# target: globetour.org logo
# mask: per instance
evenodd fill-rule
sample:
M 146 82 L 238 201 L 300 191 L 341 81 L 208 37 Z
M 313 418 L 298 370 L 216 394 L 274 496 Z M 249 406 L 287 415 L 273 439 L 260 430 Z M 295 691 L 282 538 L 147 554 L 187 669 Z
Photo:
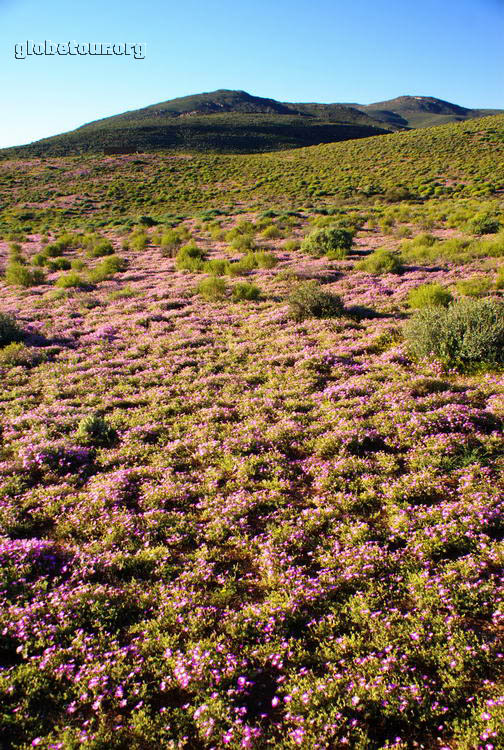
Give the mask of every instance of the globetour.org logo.
M 52 56 L 56 55 L 63 56 L 69 55 L 80 56 L 131 56 L 135 59 L 145 59 L 146 53 L 146 43 L 119 42 L 114 43 L 92 42 L 78 42 L 74 40 L 66 42 L 54 42 L 50 40 L 45 40 L 41 42 L 36 42 L 32 40 L 27 40 L 14 45 L 15 59 L 25 59 L 30 56 Z

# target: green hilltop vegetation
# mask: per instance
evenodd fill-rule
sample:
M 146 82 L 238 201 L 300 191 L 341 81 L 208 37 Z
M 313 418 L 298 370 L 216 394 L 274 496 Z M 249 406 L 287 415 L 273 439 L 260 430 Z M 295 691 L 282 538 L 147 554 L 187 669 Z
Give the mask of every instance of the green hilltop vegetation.
M 432 97 L 412 96 L 401 96 L 394 99 L 367 105 L 350 105 L 382 123 L 384 127 L 423 128 L 472 119 L 480 118 L 487 115 L 498 114 L 502 110 L 480 109 L 470 109 L 438 99 Z
M 356 105 L 308 103 L 282 103 L 275 100 L 253 96 L 243 91 L 218 90 L 214 92 L 183 97 L 88 123 L 73 131 L 7 150 L 10 155 L 55 156 L 114 151 L 148 152 L 168 149 L 179 151 L 227 153 L 253 153 L 288 149 L 374 136 L 403 129 L 422 127 L 475 118 L 492 112 L 466 109 L 431 97 L 405 97 L 366 106 Z
M 220 91 L 184 97 L 89 123 L 72 132 L 45 139 L 10 151 L 18 155 L 57 156 L 101 151 L 116 148 L 144 151 L 167 149 L 182 151 L 245 153 L 279 150 L 371 136 L 392 130 L 359 110 L 341 105 L 290 105 L 250 95 L 242 91 Z
M 458 198 L 489 197 L 504 189 L 504 114 L 432 128 L 274 153 L 240 155 L 163 153 L 104 157 L 92 154 L 54 159 L 4 159 L 0 164 L 0 183 L 3 199 L 0 230 L 12 222 L 31 228 L 55 221 L 70 225 L 85 220 L 90 222 L 123 223 L 143 213 L 158 217 L 250 207 L 264 209 L 273 205 L 285 209 L 345 202 L 367 204 L 382 200 L 393 202 L 402 200 L 423 201 L 432 198 Z

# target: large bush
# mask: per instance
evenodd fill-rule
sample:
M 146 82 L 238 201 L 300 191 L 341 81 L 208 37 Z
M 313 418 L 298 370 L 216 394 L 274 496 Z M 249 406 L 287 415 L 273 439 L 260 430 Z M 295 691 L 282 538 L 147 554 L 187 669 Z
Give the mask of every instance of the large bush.
M 316 281 L 312 280 L 300 284 L 293 290 L 288 299 L 291 316 L 298 322 L 310 317 L 323 318 L 335 317 L 341 315 L 343 311 L 343 304 L 341 298 L 337 295 L 324 291 Z
M 278 264 L 278 259 L 273 253 L 266 251 L 257 251 L 254 253 L 257 267 L 265 269 L 271 269 Z
M 14 342 L 19 342 L 23 337 L 23 333 L 22 331 L 14 319 L 10 316 L 6 314 L 0 313 L 0 347 L 4 347 Z
M 471 233 L 479 235 L 498 233 L 501 227 L 499 220 L 496 216 L 489 213 L 484 213 L 484 212 L 475 215 L 472 220 L 468 222 L 468 229 Z
M 347 255 L 352 246 L 354 233 L 351 230 L 339 227 L 328 227 L 312 231 L 303 241 L 301 245 L 301 250 L 316 257 L 322 257 L 323 255 L 330 254 L 331 259 L 344 259 Z
M 12 262 L 7 265 L 5 272 L 5 279 L 8 284 L 16 286 L 27 287 L 36 286 L 45 282 L 45 275 L 42 269 L 37 267 L 33 268 L 29 268 L 17 262 Z
M 404 334 L 412 354 L 419 358 L 434 356 L 449 366 L 461 369 L 471 368 L 477 365 L 495 365 L 504 363 L 504 304 L 498 300 L 466 298 L 452 303 L 448 308 L 430 307 L 417 311 L 405 326 Z

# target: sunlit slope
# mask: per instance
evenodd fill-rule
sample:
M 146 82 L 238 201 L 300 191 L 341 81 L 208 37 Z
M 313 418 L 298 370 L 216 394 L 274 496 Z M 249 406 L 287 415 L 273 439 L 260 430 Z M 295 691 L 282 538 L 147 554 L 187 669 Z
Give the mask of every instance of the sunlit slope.
M 267 206 L 272 201 L 296 208 L 313 199 L 322 202 L 342 198 L 359 198 L 386 195 L 393 200 L 408 197 L 419 199 L 435 196 L 468 196 L 489 195 L 504 188 L 504 116 L 499 115 L 478 120 L 348 142 L 259 155 L 180 155 L 167 152 L 137 157 L 133 155 L 110 157 L 87 156 L 46 160 L 5 160 L 0 163 L 0 182 L 4 211 L 15 207 L 29 207 L 30 211 L 56 209 L 64 216 L 78 218 L 83 212 L 106 217 L 142 212 L 156 215 L 181 211 L 204 210 L 237 204 Z

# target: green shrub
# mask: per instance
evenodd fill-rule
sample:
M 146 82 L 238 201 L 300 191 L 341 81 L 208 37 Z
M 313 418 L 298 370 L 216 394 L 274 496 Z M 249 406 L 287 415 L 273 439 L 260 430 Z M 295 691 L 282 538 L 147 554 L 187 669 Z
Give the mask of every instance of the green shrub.
M 104 418 L 96 414 L 83 418 L 79 423 L 75 437 L 78 443 L 83 445 L 102 446 L 109 446 L 116 440 L 116 432 Z
M 141 226 L 150 227 L 155 226 L 159 222 L 153 218 L 152 217 L 147 215 L 139 216 L 138 223 Z
M 255 261 L 251 264 L 249 260 L 247 260 L 247 256 L 244 256 L 243 258 L 236 262 L 229 263 L 227 270 L 228 275 L 232 277 L 241 276 L 245 275 L 256 267 Z
M 268 227 L 273 225 L 274 223 L 272 218 L 270 217 L 265 217 L 261 216 L 256 220 L 255 224 L 255 228 L 259 231 L 261 231 Z
M 275 277 L 276 280 L 282 282 L 287 282 L 298 281 L 300 278 L 298 274 L 296 273 L 294 269 L 290 268 L 284 268 L 277 273 Z
M 22 248 L 20 244 L 16 243 L 11 243 L 8 254 L 8 260 L 11 262 L 16 262 L 25 265 L 26 263 L 26 259 L 22 252 Z
M 504 303 L 495 300 L 466 298 L 454 302 L 446 308 L 427 307 L 416 312 L 405 326 L 404 331 L 411 353 L 418 358 L 434 356 L 447 365 L 463 369 L 484 363 L 488 365 L 501 364 L 504 360 Z
M 321 257 L 326 254 L 331 253 L 331 259 L 344 259 L 347 255 L 352 246 L 354 233 L 351 230 L 339 227 L 328 227 L 312 231 L 301 243 L 301 250 L 316 257 Z
M 21 343 L 11 343 L 0 349 L 0 365 L 7 366 L 30 366 L 38 363 L 42 358 L 39 352 L 28 347 Z
M 280 229 L 275 225 L 270 225 L 265 228 L 261 233 L 262 237 L 266 239 L 277 239 L 282 237 L 282 233 Z
M 270 269 L 275 267 L 279 262 L 277 257 L 273 253 L 265 251 L 257 251 L 254 253 L 255 261 L 258 267 L 264 269 Z
M 181 247 L 177 254 L 175 265 L 178 270 L 186 270 L 196 272 L 200 272 L 203 268 L 204 262 L 206 258 L 206 253 L 193 242 L 192 242 Z
M 457 282 L 456 287 L 457 290 L 461 295 L 475 297 L 481 297 L 487 295 L 492 289 L 492 281 L 487 277 L 479 275 L 481 276 L 476 276 Z
M 147 246 L 149 242 L 149 238 L 146 232 L 140 229 L 136 229 L 130 236 L 126 242 L 127 247 L 135 251 L 143 251 Z
M 56 241 L 48 244 L 43 249 L 43 253 L 46 257 L 53 258 L 62 256 L 66 247 L 60 243 Z
M 243 234 L 247 234 L 251 235 L 255 234 L 256 228 L 252 222 L 247 220 L 241 219 L 231 231 L 236 233 Z
M 386 190 L 383 196 L 384 200 L 390 203 L 394 203 L 399 202 L 405 200 L 411 199 L 412 196 L 410 192 L 407 187 L 401 186 L 397 186 Z
M 228 272 L 229 262 L 225 260 L 221 259 L 212 259 L 204 263 L 202 270 L 207 273 L 217 276 L 223 276 Z
M 13 317 L 7 314 L 0 313 L 0 347 L 4 347 L 12 343 L 21 341 L 23 337 L 23 333 Z
M 228 290 L 228 287 L 224 279 L 212 276 L 202 280 L 197 287 L 197 291 L 206 301 L 218 301 L 225 298 Z
M 278 263 L 278 259 L 274 254 L 267 251 L 257 251 L 253 252 L 249 252 L 237 262 L 228 264 L 226 272 L 233 276 L 242 275 L 257 268 L 270 269 L 275 267 Z
M 224 230 L 223 230 L 219 227 L 212 227 L 210 230 L 210 236 L 212 240 L 217 241 L 221 241 L 225 240 L 226 234 Z
M 341 298 L 337 295 L 324 291 L 316 281 L 312 280 L 300 284 L 293 290 L 288 299 L 291 317 L 298 322 L 310 317 L 321 318 L 327 318 L 339 316 L 343 313 L 343 304 Z
M 71 247 L 75 247 L 79 246 L 80 240 L 79 235 L 70 232 L 66 232 L 59 236 L 56 241 L 63 249 L 67 249 Z
M 401 261 L 398 255 L 385 248 L 379 248 L 357 264 L 356 268 L 375 275 L 391 273 L 400 273 L 402 269 Z
M 410 227 L 406 226 L 401 226 L 396 230 L 395 235 L 399 238 L 410 238 L 412 233 L 412 231 Z
M 114 275 L 116 273 L 125 270 L 128 262 L 120 256 L 114 255 L 105 257 L 89 274 L 89 280 L 94 283 L 98 283 L 107 279 Z
M 77 273 L 74 271 L 72 271 L 67 274 L 63 274 L 56 280 L 55 285 L 59 288 L 65 289 L 72 288 L 84 288 L 86 284 L 85 280 Z
M 77 272 L 82 271 L 86 269 L 86 263 L 80 258 L 76 258 L 71 261 L 71 266 L 72 270 L 79 271 Z
M 128 285 L 120 289 L 114 291 L 109 294 L 109 299 L 113 301 L 121 299 L 125 299 L 137 296 L 141 293 Z
M 46 256 L 42 253 L 38 253 L 33 256 L 31 260 L 32 264 L 39 267 L 43 267 L 47 262 L 47 256 Z
M 98 267 L 105 269 L 109 274 L 112 274 L 126 270 L 127 264 L 126 259 L 120 256 L 116 255 L 112 255 L 107 257 L 100 263 Z
M 183 224 L 180 224 L 177 228 L 176 230 L 180 237 L 181 237 L 182 241 L 190 241 L 192 236 L 191 232 L 187 226 Z
M 471 243 L 471 248 L 473 248 L 474 257 L 504 257 L 504 232 L 501 232 L 494 237 L 482 239 L 476 242 Z
M 48 261 L 47 266 L 51 272 L 61 270 L 68 270 L 72 267 L 70 262 L 67 258 L 61 257 L 57 257 L 59 258 L 52 259 Z
M 166 257 L 174 257 L 174 256 L 181 245 L 183 240 L 179 232 L 173 229 L 169 229 L 162 233 L 160 242 L 162 255 Z
M 295 239 L 289 239 L 284 243 L 283 248 L 286 251 L 291 252 L 299 249 L 301 244 L 299 240 Z
M 255 252 L 249 252 L 241 258 L 239 262 L 246 271 L 250 271 L 255 269 L 258 267 L 258 263 L 257 256 Z
M 499 220 L 494 215 L 486 213 L 478 213 L 472 220 L 468 222 L 467 228 L 470 233 L 478 235 L 491 234 L 498 233 L 501 227 Z
M 420 309 L 431 306 L 440 307 L 446 307 L 453 299 L 449 291 L 444 287 L 437 283 L 423 284 L 409 292 L 408 299 L 408 303 L 411 308 L 416 309 Z
M 255 246 L 254 240 L 252 235 L 246 234 L 238 234 L 232 239 L 231 243 L 231 247 L 236 250 L 243 251 L 248 250 L 252 250 Z
M 103 238 L 97 240 L 87 251 L 87 256 L 91 258 L 97 258 L 112 255 L 114 252 L 114 248 L 112 244 L 109 240 Z
M 30 269 L 18 262 L 11 262 L 6 266 L 5 275 L 5 279 L 8 284 L 16 286 L 27 287 L 36 286 L 45 283 L 45 276 L 44 271 L 40 268 L 34 268 Z
M 260 298 L 261 292 L 259 288 L 254 284 L 246 282 L 240 282 L 233 286 L 232 295 L 233 301 L 237 302 L 242 301 L 254 301 Z
M 498 270 L 495 284 L 495 288 L 499 290 L 504 288 L 504 265 L 501 265 Z
M 406 247 L 430 247 L 434 246 L 438 242 L 439 242 L 438 238 L 431 234 L 427 233 L 421 233 L 415 237 L 409 242 L 406 244 L 405 242 Z

